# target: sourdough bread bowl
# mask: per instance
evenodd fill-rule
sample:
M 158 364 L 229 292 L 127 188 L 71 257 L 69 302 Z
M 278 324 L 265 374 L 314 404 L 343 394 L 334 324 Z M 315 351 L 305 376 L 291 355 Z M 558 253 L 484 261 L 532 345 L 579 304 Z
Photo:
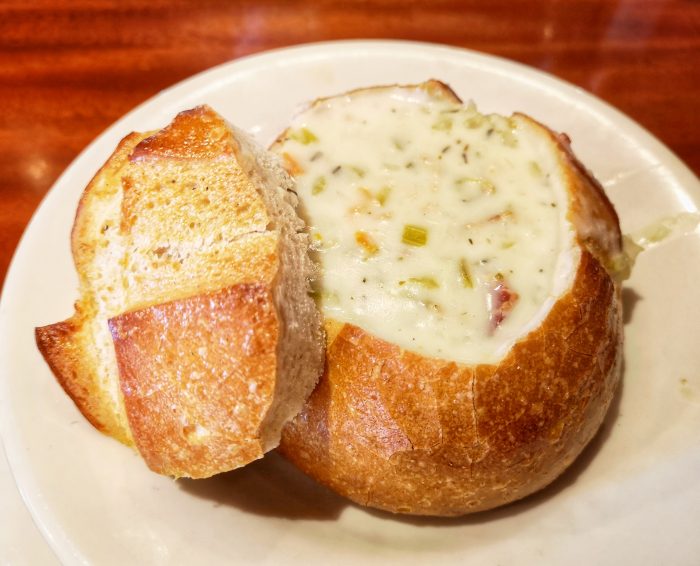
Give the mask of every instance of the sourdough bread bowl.
M 322 271 L 314 290 L 324 314 L 327 334 L 326 371 L 301 413 L 284 429 L 280 450 L 292 462 L 315 479 L 360 504 L 399 513 L 452 516 L 489 509 L 523 497 L 549 484 L 571 464 L 600 427 L 620 378 L 622 345 L 621 285 L 626 265 L 618 219 L 602 188 L 575 158 L 568 139 L 524 115 L 483 115 L 437 80 L 420 84 L 363 89 L 316 101 L 297 116 L 272 146 L 294 179 Z
M 72 251 L 79 278 L 79 295 L 74 314 L 69 320 L 36 329 L 37 345 L 58 380 L 86 418 L 99 430 L 138 450 L 152 471 L 176 477 L 206 477 L 247 464 L 278 445 L 282 426 L 297 413 L 314 386 L 323 367 L 323 332 L 319 313 L 308 293 L 313 266 L 308 256 L 308 240 L 295 209 L 297 202 L 292 183 L 276 157 L 257 147 L 248 136 L 227 123 L 209 107 L 203 106 L 181 113 L 161 131 L 129 134 L 83 191 L 72 231 Z

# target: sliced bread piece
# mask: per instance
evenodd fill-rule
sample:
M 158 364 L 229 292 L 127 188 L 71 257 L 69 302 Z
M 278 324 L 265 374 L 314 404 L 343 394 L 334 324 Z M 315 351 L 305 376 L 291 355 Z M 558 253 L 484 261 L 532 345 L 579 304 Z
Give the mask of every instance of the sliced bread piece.
M 260 457 L 278 444 L 283 425 L 297 414 L 323 369 L 323 335 L 318 310 L 308 295 L 313 266 L 307 254 L 307 235 L 295 209 L 297 202 L 292 182 L 275 157 L 257 147 L 250 137 L 227 123 L 209 107 L 203 106 L 179 114 L 169 126 L 157 132 L 128 135 L 88 186 L 81 198 L 72 234 L 72 250 L 80 282 L 80 297 L 70 320 L 36 329 L 37 345 L 62 386 L 93 426 L 128 445 L 134 445 L 153 471 L 171 476 L 205 477 L 238 467 Z

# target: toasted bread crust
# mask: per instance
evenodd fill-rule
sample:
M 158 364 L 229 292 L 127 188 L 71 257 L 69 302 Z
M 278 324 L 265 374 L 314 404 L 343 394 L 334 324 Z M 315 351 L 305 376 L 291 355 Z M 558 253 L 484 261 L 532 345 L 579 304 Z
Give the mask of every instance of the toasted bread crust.
M 139 452 L 153 471 L 170 476 L 206 477 L 230 464 L 231 460 L 251 461 L 263 456 L 259 428 L 270 406 L 275 384 L 277 343 L 279 323 L 270 287 L 258 284 L 241 284 L 215 292 L 183 299 L 123 314 L 109 320 L 109 326 L 114 340 L 126 410 Z
M 127 135 L 81 196 L 72 234 L 72 250 L 81 288 L 75 314 L 67 321 L 35 330 L 38 346 L 61 385 L 95 428 L 137 448 L 153 471 L 172 476 L 205 477 L 247 464 L 277 444 L 283 423 L 296 413 L 315 384 L 323 364 L 322 332 L 319 313 L 308 293 L 308 279 L 312 271 L 305 234 L 297 234 L 296 199 L 287 191 L 291 181 L 272 157 L 264 155 L 245 134 L 234 128 L 207 106 L 179 113 L 169 126 L 157 132 Z
M 116 438 L 126 444 L 130 444 L 130 434 L 121 432 L 121 424 L 112 410 L 102 404 L 98 385 L 91 377 L 89 354 L 83 350 L 79 333 L 79 328 L 74 321 L 76 317 L 64 321 L 35 329 L 35 337 L 38 348 L 61 386 L 92 425 L 100 431 Z
M 566 140 L 521 114 L 551 140 L 569 189 L 569 218 L 576 231 L 580 257 L 570 289 L 559 298 L 540 326 L 519 340 L 498 364 L 469 366 L 407 352 L 352 325 L 327 320 L 328 341 L 325 373 L 302 413 L 284 430 L 281 452 L 305 472 L 336 491 L 361 504 L 399 513 L 450 516 L 485 510 L 519 499 L 547 485 L 566 469 L 595 434 L 605 416 L 620 377 L 623 331 L 620 287 L 606 267 L 621 250 L 621 237 L 617 216 L 601 188 L 574 158 Z
M 134 149 L 129 158 L 131 161 L 171 159 L 178 160 L 219 160 L 233 157 L 237 153 L 238 144 L 225 121 L 208 106 L 199 106 L 192 109 L 180 112 L 169 125 L 145 138 Z

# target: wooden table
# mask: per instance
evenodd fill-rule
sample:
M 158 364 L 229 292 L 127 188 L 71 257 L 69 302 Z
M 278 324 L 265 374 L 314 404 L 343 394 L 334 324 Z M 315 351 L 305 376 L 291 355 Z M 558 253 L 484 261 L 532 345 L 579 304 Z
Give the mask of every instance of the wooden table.
M 536 67 L 578 85 L 609 102 L 649 129 L 700 175 L 700 143 L 698 109 L 700 98 L 700 2 L 693 0 L 501 0 L 484 1 L 350 0 L 282 1 L 153 0 L 147 2 L 128 0 L 4 0 L 0 7 L 0 284 L 4 279 L 11 256 L 32 213 L 60 173 L 93 138 L 124 113 L 167 86 L 204 69 L 247 54 L 298 43 L 345 38 L 395 38 L 444 43 L 502 56 Z

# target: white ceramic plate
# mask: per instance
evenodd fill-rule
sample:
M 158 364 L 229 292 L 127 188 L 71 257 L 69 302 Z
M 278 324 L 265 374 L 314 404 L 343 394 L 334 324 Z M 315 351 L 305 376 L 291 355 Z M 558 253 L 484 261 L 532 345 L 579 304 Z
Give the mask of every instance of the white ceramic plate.
M 605 185 L 620 214 L 624 230 L 634 230 L 661 216 L 699 209 L 700 183 L 674 155 L 631 120 L 583 91 L 544 74 L 504 60 L 453 48 L 401 42 L 341 42 L 286 49 L 232 62 L 199 75 L 165 91 L 121 119 L 94 142 L 63 174 L 38 210 L 21 243 L 6 282 L 0 312 L 0 392 L 2 428 L 8 456 L 22 494 L 45 538 L 65 564 L 400 564 L 523 564 L 696 565 L 700 554 L 700 358 L 700 300 L 695 290 L 700 279 L 700 237 L 696 234 L 675 239 L 643 254 L 625 293 L 627 312 L 624 384 L 601 433 L 568 473 L 543 493 L 500 510 L 458 520 L 429 520 L 395 517 L 358 508 L 318 487 L 273 455 L 242 470 L 205 481 L 175 481 L 152 474 L 132 452 L 90 428 L 58 386 L 33 345 L 33 327 L 60 320 L 70 315 L 77 285 L 69 253 L 69 231 L 80 192 L 122 136 L 131 131 L 162 127 L 180 110 L 205 102 L 267 144 L 278 133 L 302 102 L 355 87 L 438 78 L 450 84 L 463 99 L 475 98 L 483 111 L 524 111 L 572 137 L 575 151 Z

